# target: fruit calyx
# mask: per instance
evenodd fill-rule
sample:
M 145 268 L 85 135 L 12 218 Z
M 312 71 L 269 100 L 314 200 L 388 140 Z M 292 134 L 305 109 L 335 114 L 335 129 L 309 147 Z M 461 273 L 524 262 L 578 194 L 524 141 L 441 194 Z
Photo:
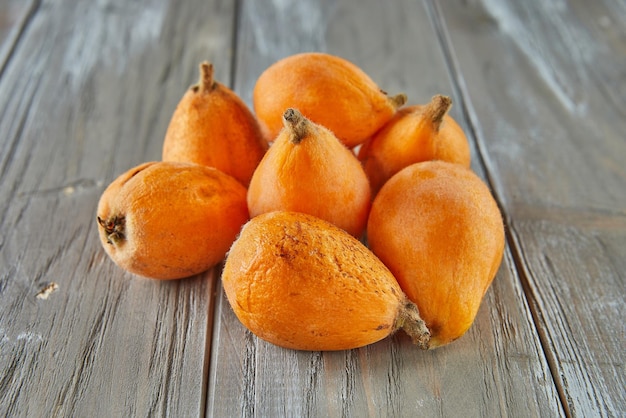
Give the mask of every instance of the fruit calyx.
M 450 97 L 438 94 L 432 97 L 431 101 L 423 108 L 423 114 L 424 120 L 431 124 L 435 132 L 438 132 L 440 128 L 443 121 L 444 117 L 452 106 L 452 101 Z
M 125 218 L 121 216 L 114 216 L 109 218 L 105 220 L 98 216 L 97 219 L 99 225 L 103 228 L 106 235 L 107 243 L 114 245 L 118 245 L 122 243 L 125 239 Z
M 291 142 L 295 144 L 299 144 L 309 133 L 311 125 L 308 119 L 307 119 L 296 109 L 292 108 L 288 108 L 283 114 L 283 121 L 284 125 L 291 133 Z
M 192 86 L 191 88 L 194 92 L 199 93 L 208 93 L 212 91 L 215 87 L 216 83 L 214 79 L 214 69 L 213 64 L 207 61 L 202 61 L 199 66 L 200 76 L 198 83 Z
M 394 327 L 396 330 L 401 328 L 410 336 L 414 344 L 418 346 L 420 349 L 427 350 L 430 348 L 430 343 L 431 335 L 430 331 L 421 317 L 417 305 L 411 301 L 407 299 L 402 306 L 398 316 Z

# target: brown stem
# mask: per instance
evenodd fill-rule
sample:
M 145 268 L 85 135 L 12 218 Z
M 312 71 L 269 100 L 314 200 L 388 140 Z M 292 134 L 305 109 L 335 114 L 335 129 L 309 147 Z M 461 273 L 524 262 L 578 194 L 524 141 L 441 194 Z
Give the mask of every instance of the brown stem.
M 438 132 L 443 121 L 444 117 L 452 106 L 452 100 L 447 96 L 439 95 L 435 95 L 428 104 L 424 107 L 423 111 L 424 119 L 431 122 L 435 132 Z
M 408 100 L 407 94 L 401 93 L 394 96 L 389 96 L 389 100 L 395 110 L 403 106 Z
M 283 122 L 285 127 L 291 131 L 292 135 L 291 140 L 294 144 L 298 144 L 309 134 L 309 130 L 311 126 L 309 120 L 304 117 L 297 109 L 292 108 L 288 108 L 283 115 Z
M 395 328 L 398 329 L 402 328 L 411 338 L 414 344 L 424 350 L 429 349 L 431 336 L 430 331 L 420 316 L 417 305 L 407 299 L 402 307 L 397 319 L 396 320 Z
M 207 61 L 203 61 L 199 66 L 200 73 L 200 77 L 198 83 L 192 87 L 194 92 L 198 92 L 207 93 L 213 90 L 216 84 L 214 78 L 214 69 L 213 64 Z

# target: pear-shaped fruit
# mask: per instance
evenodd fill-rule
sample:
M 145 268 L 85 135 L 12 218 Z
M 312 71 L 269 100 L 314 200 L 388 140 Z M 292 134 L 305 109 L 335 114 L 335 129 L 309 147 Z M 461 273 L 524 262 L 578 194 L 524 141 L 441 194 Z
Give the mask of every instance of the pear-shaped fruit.
M 284 128 L 259 164 L 250 182 L 247 199 L 251 217 L 275 210 L 286 210 L 306 213 L 319 217 L 336 225 L 358 238 L 364 232 L 371 203 L 371 196 L 369 183 L 361 164 L 353 153 L 340 143 L 331 131 L 305 118 L 298 110 L 290 108 L 283 113 Z
M 405 293 L 417 306 L 432 335 L 430 346 L 434 348 L 447 344 L 463 335 L 473 322 L 483 298 L 498 270 L 502 259 L 505 243 L 504 229 L 501 213 L 486 184 L 469 169 L 457 164 L 440 161 L 431 161 L 413 164 L 396 173 L 382 188 L 374 200 L 368 224 L 368 242 L 371 249 L 393 273 Z
M 174 112 L 169 124 L 163 144 L 162 158 L 164 161 L 189 162 L 214 167 L 234 177 L 247 187 L 254 170 L 268 148 L 268 144 L 263 135 L 257 120 L 245 103 L 234 92 L 224 85 L 214 80 L 212 63 L 204 62 L 200 64 L 200 80 L 185 93 Z

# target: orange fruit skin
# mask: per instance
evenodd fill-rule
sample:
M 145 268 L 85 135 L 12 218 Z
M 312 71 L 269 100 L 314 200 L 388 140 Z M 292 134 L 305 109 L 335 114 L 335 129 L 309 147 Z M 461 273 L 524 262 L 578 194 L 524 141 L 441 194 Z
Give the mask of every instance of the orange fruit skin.
M 270 140 L 276 137 L 282 128 L 281 116 L 284 110 L 290 107 L 298 108 L 305 117 L 331 130 L 347 147 L 351 148 L 363 142 L 386 123 L 394 114 L 398 106 L 368 75 L 355 65 L 345 59 L 328 54 L 316 52 L 309 52 L 290 56 L 278 61 L 266 69 L 258 78 L 253 91 L 253 107 L 260 124 L 269 135 Z
M 473 323 L 483 297 L 495 276 L 502 259 L 505 242 L 503 221 L 499 209 L 488 188 L 472 171 L 457 164 L 437 161 L 412 164 L 398 172 L 382 188 L 374 200 L 368 223 L 368 243 L 370 248 L 389 268 L 410 300 L 418 306 L 420 314 L 431 332 L 430 348 L 447 344 L 463 335 Z
M 400 109 L 384 127 L 363 144 L 359 151 L 358 157 L 362 162 L 372 186 L 372 191 L 374 195 L 390 177 L 405 167 L 414 163 L 432 160 L 440 160 L 455 163 L 469 168 L 471 160 L 469 143 L 462 129 L 450 115 L 445 115 L 438 131 L 433 128 L 432 124 L 425 122 L 421 116 L 424 105 L 415 105 Z
M 246 188 L 235 179 L 214 168 L 192 164 L 168 162 L 149 162 L 130 169 L 111 183 L 102 194 L 97 207 L 99 237 L 103 247 L 111 259 L 120 267 L 134 274 L 155 279 L 179 279 L 203 272 L 220 262 L 244 223 L 249 219 L 246 202 Z M 115 219 L 124 219 L 121 238 L 106 232 L 105 223 Z
M 329 351 L 357 348 L 380 340 L 393 333 L 402 301 L 406 299 L 393 275 L 362 243 L 344 231 L 327 222 L 306 214 L 294 212 L 277 211 L 257 216 L 246 224 L 227 255 L 222 275 L 223 287 L 232 309 L 243 325 L 260 338 L 281 347 L 299 350 Z
M 310 123 L 310 134 L 296 144 L 291 140 L 291 133 L 287 128 L 282 131 L 257 167 L 249 185 L 247 199 L 251 217 L 275 210 L 297 211 L 313 215 L 336 225 L 356 237 L 360 237 L 365 229 L 371 203 L 371 195 L 369 181 L 360 163 L 353 153 L 344 146 L 338 140 L 327 128 Z
M 237 94 L 221 83 L 213 82 L 212 88 L 205 90 L 198 86 L 191 87 L 184 95 L 172 115 L 163 143 L 162 157 L 163 161 L 189 162 L 214 167 L 234 177 L 246 187 L 256 167 L 268 148 L 268 144 L 254 115 Z

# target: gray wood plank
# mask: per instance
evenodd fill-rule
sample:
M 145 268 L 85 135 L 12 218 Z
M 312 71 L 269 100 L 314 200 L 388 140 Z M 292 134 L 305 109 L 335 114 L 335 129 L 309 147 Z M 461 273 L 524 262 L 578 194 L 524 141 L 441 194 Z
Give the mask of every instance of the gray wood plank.
M 527 293 L 567 413 L 572 416 L 624 416 L 626 412 L 626 357 L 624 353 L 626 329 L 622 320 L 625 305 L 624 268 L 626 241 L 625 142 L 626 118 L 626 81 L 623 70 L 626 66 L 626 9 L 623 2 L 601 1 L 596 2 L 574 1 L 565 2 L 486 0 L 479 2 L 446 1 L 440 3 L 457 67 L 458 84 L 466 99 L 466 110 L 473 124 L 492 183 L 508 217 L 515 256 L 527 288 Z
M 229 81 L 234 10 L 231 2 L 197 1 L 181 3 L 173 1 L 90 1 L 60 0 L 41 2 L 19 40 L 0 78 L 0 325 L 0 416 L 199 416 L 203 413 L 215 273 L 211 272 L 183 281 L 161 282 L 134 277 L 114 266 L 101 249 L 96 230 L 95 210 L 101 191 L 118 175 L 142 161 L 160 159 L 162 139 L 174 108 L 187 87 L 197 80 L 197 63 L 207 58 L 215 63 L 218 80 Z M 46 299 L 36 299 L 36 294 L 52 281 L 59 288 Z
M 281 349 L 259 340 L 243 328 L 230 309 L 222 291 L 218 288 L 210 370 L 207 416 L 476 416 L 559 416 L 563 414 L 549 368 L 543 354 L 511 255 L 507 253 L 499 274 L 488 293 L 473 327 L 463 338 L 446 347 L 430 352 L 423 352 L 412 346 L 403 333 L 361 349 L 338 352 L 304 352 Z M 429 11 L 422 3 L 407 1 L 384 3 L 370 1 L 316 2 L 312 1 L 286 2 L 255 1 L 242 4 L 237 50 L 236 89 L 249 102 L 256 77 L 275 60 L 293 53 L 310 50 L 322 50 L 342 56 L 356 63 L 390 93 L 405 91 L 411 103 L 425 103 L 435 93 L 455 95 Z M 452 115 L 467 129 L 467 123 L 455 104 Z M 480 160 L 475 160 L 474 168 L 481 173 Z

